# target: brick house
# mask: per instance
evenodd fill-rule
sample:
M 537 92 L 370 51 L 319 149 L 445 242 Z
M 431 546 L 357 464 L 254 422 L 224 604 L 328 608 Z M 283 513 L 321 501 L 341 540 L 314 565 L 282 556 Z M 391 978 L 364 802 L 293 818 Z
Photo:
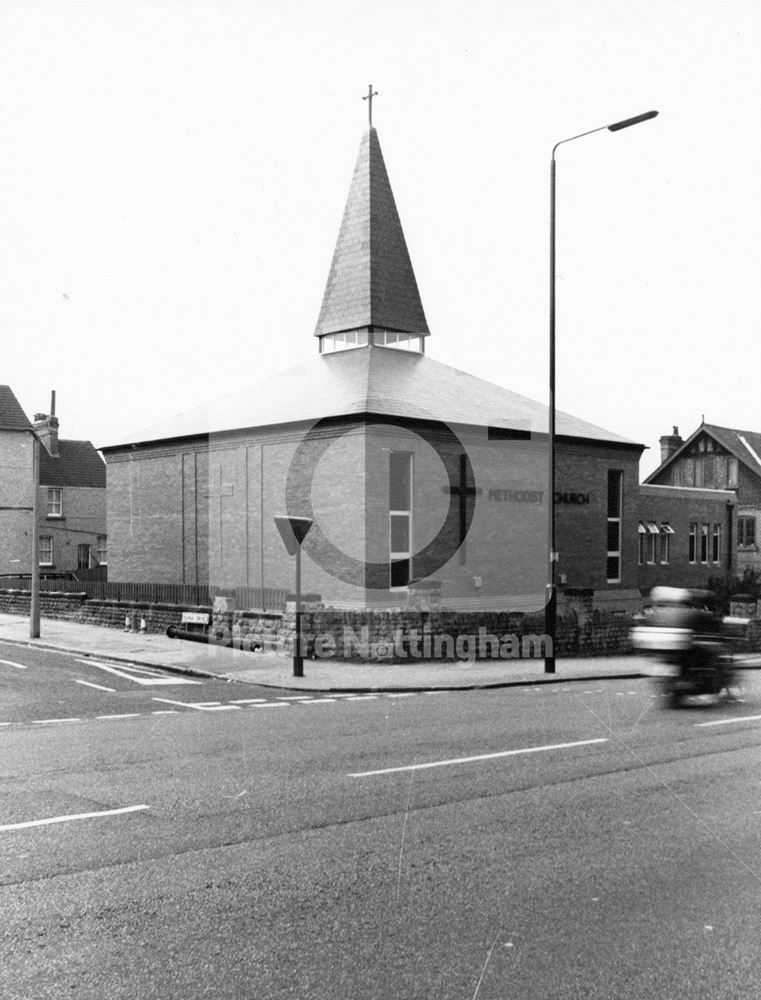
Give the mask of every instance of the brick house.
M 429 330 L 375 128 L 363 136 L 316 327 L 317 357 L 255 386 L 102 449 L 108 465 L 108 512 L 111 579 L 225 586 L 291 587 L 294 572 L 272 518 L 283 513 L 311 518 L 314 522 L 304 544 L 303 586 L 337 607 L 398 607 L 421 583 L 440 589 L 442 606 L 455 610 L 533 610 L 545 606 L 548 575 L 548 409 L 544 405 L 432 359 L 425 353 Z M 568 415 L 558 413 L 556 485 L 559 579 L 567 599 L 623 611 L 639 606 L 637 554 L 638 464 L 642 446 Z
M 31 570 L 32 548 L 29 526 L 33 503 L 33 431 L 41 442 L 38 494 L 39 569 L 48 573 L 74 571 L 107 564 L 106 499 L 106 466 L 90 441 L 58 439 L 59 422 L 54 412 L 54 399 L 50 415 L 36 413 L 33 424 L 28 420 L 10 387 L 0 385 L 0 557 L 0 575 L 28 574 Z
M 709 577 L 726 573 L 742 575 L 746 568 L 761 571 L 759 520 L 761 516 L 761 434 L 703 422 L 685 441 L 674 426 L 672 434 L 661 438 L 661 464 L 645 481 L 640 490 L 639 539 L 640 582 L 643 588 L 657 583 L 704 587 Z

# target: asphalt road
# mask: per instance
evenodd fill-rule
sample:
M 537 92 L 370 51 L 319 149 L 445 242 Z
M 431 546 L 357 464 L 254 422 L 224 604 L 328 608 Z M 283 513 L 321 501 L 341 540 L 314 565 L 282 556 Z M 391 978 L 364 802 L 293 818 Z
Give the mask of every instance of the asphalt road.
M 761 683 L 749 672 L 742 703 L 667 711 L 649 681 L 606 681 L 439 694 L 304 697 L 236 683 L 200 681 L 0 643 L 0 994 L 5 1000 L 259 998 L 542 1000 L 557 998 L 755 1000 L 761 995 L 761 781 Z

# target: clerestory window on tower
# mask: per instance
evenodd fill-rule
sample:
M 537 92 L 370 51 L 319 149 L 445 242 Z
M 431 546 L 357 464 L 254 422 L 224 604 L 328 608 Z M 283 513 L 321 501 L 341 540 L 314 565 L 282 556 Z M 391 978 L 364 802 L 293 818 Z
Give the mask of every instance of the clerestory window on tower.
M 368 327 L 327 334 L 320 336 L 320 353 L 324 354 L 364 347 L 370 344 L 382 347 L 419 353 L 424 353 L 424 337 L 420 335 L 380 328 L 376 327 L 372 329 Z

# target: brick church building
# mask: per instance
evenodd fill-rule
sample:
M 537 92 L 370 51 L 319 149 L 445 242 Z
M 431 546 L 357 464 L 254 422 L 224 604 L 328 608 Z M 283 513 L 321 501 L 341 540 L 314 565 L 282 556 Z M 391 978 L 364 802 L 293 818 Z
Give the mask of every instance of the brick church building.
M 310 517 L 314 523 L 304 543 L 303 586 L 336 608 L 403 607 L 422 586 L 439 595 L 443 609 L 538 611 L 546 602 L 548 574 L 548 408 L 544 405 L 434 360 L 426 351 L 430 333 L 376 130 L 371 126 L 362 139 L 314 336 L 312 359 L 248 389 L 191 411 L 103 450 L 107 462 L 110 575 L 112 580 L 213 584 L 222 587 L 291 587 L 294 569 L 272 520 L 278 515 Z M 557 414 L 556 494 L 560 584 L 565 598 L 616 611 L 639 607 L 637 533 L 639 444 L 565 414 Z

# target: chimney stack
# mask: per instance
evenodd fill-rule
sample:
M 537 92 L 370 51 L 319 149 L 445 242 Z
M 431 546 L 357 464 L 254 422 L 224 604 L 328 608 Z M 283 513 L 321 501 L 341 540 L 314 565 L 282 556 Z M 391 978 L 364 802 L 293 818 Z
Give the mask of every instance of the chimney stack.
M 664 464 L 684 443 L 683 439 L 679 434 L 678 427 L 674 425 L 672 435 L 663 436 L 659 439 L 661 451 L 661 464 Z
M 58 434 L 59 422 L 55 414 L 55 391 L 53 390 L 51 394 L 51 414 L 38 413 L 34 415 L 34 426 L 39 438 L 44 444 L 49 454 L 53 457 L 59 457 Z

